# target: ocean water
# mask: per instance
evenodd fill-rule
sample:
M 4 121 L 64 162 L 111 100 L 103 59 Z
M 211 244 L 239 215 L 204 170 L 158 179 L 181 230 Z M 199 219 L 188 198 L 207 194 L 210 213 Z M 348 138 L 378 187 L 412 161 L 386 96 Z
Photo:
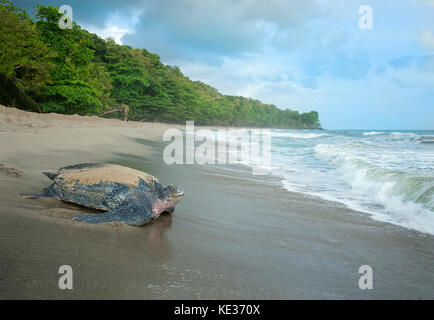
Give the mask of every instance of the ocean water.
M 351 130 L 341 131 L 324 130 L 320 131 L 272 130 L 271 148 L 272 154 L 272 174 L 280 176 L 284 189 L 341 203 L 352 209 L 368 213 L 372 218 L 434 235 L 434 131 L 355 131 Z

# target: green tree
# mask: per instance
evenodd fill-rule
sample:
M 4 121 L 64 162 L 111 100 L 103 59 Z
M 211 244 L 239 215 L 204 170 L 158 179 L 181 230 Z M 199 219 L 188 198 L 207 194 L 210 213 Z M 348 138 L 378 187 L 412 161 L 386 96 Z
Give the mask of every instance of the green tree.
M 44 112 L 75 113 L 86 115 L 100 115 L 112 112 L 107 116 L 123 118 L 128 110 L 129 119 L 134 120 L 146 119 L 151 121 L 180 122 L 193 119 L 197 124 L 210 125 L 291 128 L 320 128 L 318 113 L 314 111 L 301 114 L 290 109 L 282 110 L 271 104 L 265 104 L 257 100 L 236 96 L 222 95 L 214 88 L 199 81 L 193 81 L 183 75 L 179 67 L 162 64 L 159 56 L 144 49 L 134 49 L 125 45 L 117 45 L 113 39 L 103 39 L 81 28 L 73 22 L 72 29 L 62 29 L 57 25 L 62 15 L 55 7 L 38 5 L 36 9 L 34 21 L 23 11 L 15 7 L 11 2 L 0 0 L 0 102 L 32 109 L 39 110 L 38 102 Z M 125 112 L 113 112 L 120 109 Z
M 23 11 L 15 7 L 11 2 L 2 0 L 0 3 L 0 74 L 3 75 L 2 79 L 7 82 L 12 81 L 7 87 L 14 88 L 13 92 L 5 92 L 4 97 L 7 95 L 11 98 L 2 101 L 6 103 L 13 99 L 22 100 L 17 95 L 31 95 L 23 100 L 22 107 L 36 110 L 40 109 L 32 99 L 38 94 L 38 88 L 50 81 L 50 77 L 49 72 L 53 66 L 49 61 L 54 55 L 38 36 L 33 23 L 27 14 Z

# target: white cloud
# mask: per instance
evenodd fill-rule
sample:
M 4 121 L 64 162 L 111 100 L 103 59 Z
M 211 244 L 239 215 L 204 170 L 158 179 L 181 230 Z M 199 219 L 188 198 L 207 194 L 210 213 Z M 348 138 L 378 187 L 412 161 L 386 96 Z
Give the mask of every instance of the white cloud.
M 241 57 L 234 58 L 228 57 L 224 57 L 220 66 L 211 66 L 204 63 L 186 63 L 180 65 L 182 72 L 193 80 L 200 80 L 214 87 L 218 88 L 221 93 L 225 94 L 242 96 L 260 100 L 265 103 L 274 104 L 280 108 L 295 107 L 300 110 L 311 111 L 310 101 L 306 104 L 299 100 L 295 101 L 300 105 L 294 105 L 295 99 L 298 93 L 313 93 L 312 89 L 304 84 L 300 85 L 302 75 L 293 63 L 281 57 L 277 53 L 269 54 L 246 54 Z
M 104 6 L 107 10 L 98 23 L 92 20 L 99 28 L 87 28 L 103 37 L 111 36 L 119 43 L 125 43 L 134 47 L 145 48 L 160 55 L 163 63 L 180 66 L 182 72 L 193 80 L 200 80 L 216 88 L 222 93 L 250 97 L 282 107 L 290 107 L 302 111 L 319 110 L 323 126 L 340 128 L 395 127 L 427 127 L 422 121 L 432 104 L 432 84 L 434 65 L 434 51 L 434 24 L 430 17 L 432 6 L 434 0 L 418 0 L 402 1 L 402 5 L 396 5 L 380 0 L 371 0 L 377 17 L 377 28 L 372 32 L 363 32 L 357 27 L 359 3 L 328 0 L 205 0 L 123 0 L 122 2 L 106 0 L 115 3 L 115 7 Z M 389 62 L 407 56 L 413 57 L 407 66 L 404 61 L 394 61 L 404 67 L 393 67 Z M 372 117 L 379 110 L 384 110 L 384 115 L 391 109 L 394 116 Z M 420 114 L 412 112 L 413 118 L 407 120 L 407 110 L 418 109 Z M 394 112 L 401 107 L 402 113 Z M 404 22 L 402 16 L 408 17 Z
M 117 44 L 123 44 L 122 41 L 122 37 L 127 34 L 132 33 L 132 31 L 127 29 L 119 28 L 118 26 L 112 25 L 108 25 L 104 28 L 103 29 L 92 26 L 89 26 L 85 27 L 89 32 L 97 34 L 100 37 L 104 39 L 109 38 L 109 37 L 114 39 Z
M 424 6 L 434 6 L 434 0 L 419 0 L 418 3 L 419 5 Z
M 428 49 L 434 50 L 434 34 L 432 31 L 428 30 L 424 30 L 421 34 L 419 39 L 420 41 L 421 46 Z
M 212 66 L 205 63 L 197 63 L 193 62 L 181 64 L 180 66 L 183 73 L 194 80 L 200 80 L 220 89 L 223 94 L 241 95 L 254 98 L 258 98 L 258 92 L 268 84 L 283 82 L 291 80 L 293 70 L 292 66 L 284 63 L 279 63 L 277 57 L 273 55 L 261 54 L 245 54 L 241 57 L 232 58 L 223 56 L 221 66 Z
M 97 34 L 100 37 L 104 39 L 109 38 L 109 37 L 114 39 L 117 44 L 123 44 L 122 39 L 125 35 L 135 33 L 135 29 L 140 20 L 140 18 L 143 13 L 143 9 L 131 9 L 124 12 L 118 11 L 111 12 L 108 16 L 104 27 L 98 27 L 94 25 L 84 23 L 80 23 L 84 29 L 88 30 L 89 32 Z

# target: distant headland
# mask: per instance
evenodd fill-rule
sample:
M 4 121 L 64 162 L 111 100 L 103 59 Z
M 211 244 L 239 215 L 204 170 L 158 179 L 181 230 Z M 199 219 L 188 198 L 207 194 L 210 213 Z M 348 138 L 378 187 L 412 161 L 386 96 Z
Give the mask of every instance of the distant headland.
M 193 119 L 197 125 L 205 125 L 307 129 L 321 129 L 317 112 L 300 113 L 289 109 L 282 110 L 271 104 L 266 104 L 254 99 L 237 96 L 223 95 L 214 88 L 200 81 L 192 81 L 181 73 L 179 67 L 164 65 L 157 54 L 150 53 L 145 49 L 134 49 L 126 45 L 117 45 L 113 39 L 104 39 L 83 29 L 74 22 L 71 29 L 58 27 L 62 15 L 58 9 L 51 6 L 37 5 L 34 18 L 8 1 L 2 1 L 0 5 L 0 23 L 2 30 L 0 37 L 0 104 L 41 113 L 53 112 L 63 114 L 94 115 L 140 121 L 154 121 L 172 123 L 179 123 Z

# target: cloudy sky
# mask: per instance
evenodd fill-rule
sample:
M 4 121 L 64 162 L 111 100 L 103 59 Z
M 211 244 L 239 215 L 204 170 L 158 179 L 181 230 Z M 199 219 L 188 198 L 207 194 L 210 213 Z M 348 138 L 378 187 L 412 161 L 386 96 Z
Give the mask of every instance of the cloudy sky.
M 159 55 L 164 63 L 179 66 L 184 74 L 194 80 L 200 80 L 217 88 L 222 93 L 250 97 L 285 108 L 303 111 L 318 110 L 323 127 L 331 129 L 434 129 L 434 0 L 261 0 L 120 0 L 32 1 L 13 1 L 17 6 L 30 11 L 36 3 L 59 6 L 66 3 L 72 7 L 74 21 L 102 37 L 112 36 L 119 43 L 146 49 Z M 359 7 L 368 4 L 372 9 L 373 22 L 372 29 L 359 29 Z

